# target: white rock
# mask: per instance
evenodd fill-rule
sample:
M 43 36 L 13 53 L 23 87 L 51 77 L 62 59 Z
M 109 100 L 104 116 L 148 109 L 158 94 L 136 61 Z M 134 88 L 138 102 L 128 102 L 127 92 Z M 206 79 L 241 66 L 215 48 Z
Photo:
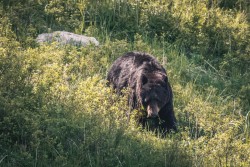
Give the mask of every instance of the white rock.
M 66 45 L 64 44 L 69 44 L 77 46 L 86 46 L 92 44 L 98 47 L 99 43 L 94 37 L 90 37 L 82 35 L 80 35 L 64 31 L 54 31 L 56 32 L 48 33 L 44 33 L 37 36 L 36 41 L 39 43 L 49 42 L 48 43 L 55 41 L 61 44 Z

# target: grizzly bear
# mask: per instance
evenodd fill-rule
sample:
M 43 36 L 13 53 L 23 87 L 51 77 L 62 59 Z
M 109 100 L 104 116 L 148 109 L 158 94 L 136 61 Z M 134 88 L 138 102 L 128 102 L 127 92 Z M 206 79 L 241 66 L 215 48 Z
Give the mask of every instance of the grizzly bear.
M 173 96 L 171 87 L 169 83 L 167 75 L 165 70 L 156 59 L 152 56 L 146 53 L 136 52 L 129 52 L 122 56 L 117 59 L 113 64 L 107 75 L 108 85 L 112 86 L 120 95 L 122 88 L 128 88 L 129 92 L 129 100 L 128 100 L 131 110 L 136 109 L 142 113 L 139 122 L 145 127 L 146 125 L 155 126 L 160 129 L 162 133 L 170 132 L 172 130 L 176 131 L 176 120 L 173 108 Z M 147 124 L 150 120 L 154 120 L 153 124 Z M 151 129 L 155 129 L 156 127 L 150 128 Z

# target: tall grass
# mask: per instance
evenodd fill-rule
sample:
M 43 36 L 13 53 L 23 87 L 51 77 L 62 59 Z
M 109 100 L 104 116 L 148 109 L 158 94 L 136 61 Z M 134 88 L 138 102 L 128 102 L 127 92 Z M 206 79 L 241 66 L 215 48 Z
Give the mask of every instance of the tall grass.
M 199 1 L 200 6 L 190 1 L 184 1 L 185 6 L 177 1 L 172 3 L 168 2 L 140 1 L 101 1 L 95 0 L 93 4 L 89 1 L 80 1 L 86 6 L 80 9 L 77 1 L 63 1 L 59 3 L 55 1 L 28 1 L 18 2 L 15 7 L 12 3 L 6 4 L 1 12 L 0 29 L 0 166 L 246 166 L 250 166 L 250 138 L 248 93 L 249 87 L 247 73 L 243 73 L 237 66 L 232 66 L 234 73 L 228 74 L 223 67 L 232 65 L 236 58 L 231 59 L 233 51 L 228 55 L 223 55 L 223 60 L 219 64 L 203 51 L 211 45 L 213 50 L 227 45 L 228 39 L 223 34 L 220 42 L 219 36 L 204 36 L 195 33 L 206 31 L 208 27 L 200 29 L 201 22 L 195 22 L 194 16 L 201 16 L 198 10 L 194 10 L 194 6 L 216 16 L 226 16 L 222 18 L 211 18 L 211 23 L 230 34 L 236 25 L 240 36 L 235 36 L 241 43 L 242 53 L 245 53 L 244 47 L 248 40 L 243 40 L 246 25 L 242 15 L 238 17 L 238 23 L 230 17 L 235 15 L 229 11 L 221 11 L 217 6 L 208 11 L 203 2 Z M 132 113 L 132 117 L 129 122 L 126 115 L 128 109 L 126 97 L 117 96 L 110 88 L 106 87 L 105 79 L 107 71 L 114 60 L 123 54 L 132 50 L 143 51 L 153 54 L 166 69 L 174 94 L 174 109 L 177 117 L 179 133 L 169 134 L 165 138 L 161 138 L 153 132 L 141 128 L 135 121 L 136 111 Z M 32 42 L 36 33 L 45 31 L 48 27 L 54 30 L 63 29 L 81 33 L 83 29 L 87 34 L 96 36 L 102 43 L 99 47 L 91 46 L 87 47 L 61 46 L 55 43 L 48 45 L 37 45 Z M 33 19 L 38 13 L 46 19 L 38 22 Z M 182 12 L 190 12 L 190 15 L 178 15 L 177 7 L 180 7 Z M 29 19 L 25 20 L 25 14 L 35 12 Z M 227 18 L 233 24 L 225 26 Z M 90 14 L 78 14 L 79 10 Z M 175 29 L 181 24 L 182 31 Z M 16 15 L 17 10 L 23 18 Z M 207 32 L 212 33 L 216 29 L 212 29 Z M 40 9 L 46 3 L 46 8 Z M 22 11 L 22 5 L 27 6 Z M 194 52 L 200 49 L 204 49 L 200 52 Z M 200 45 L 193 45 L 196 41 Z M 179 34 L 184 35 L 177 39 Z M 231 44 L 229 48 L 235 49 Z M 155 32 L 150 34 L 150 29 Z M 155 28 L 153 23 L 158 24 Z
M 140 50 L 152 50 L 152 48 L 137 37 L 137 41 L 132 45 L 123 41 L 112 42 L 108 41 L 96 51 L 96 47 L 80 48 L 69 46 L 61 48 L 56 45 L 39 47 L 15 52 L 16 57 L 12 57 L 11 62 L 17 62 L 13 66 L 9 66 L 7 70 L 23 75 L 23 82 L 15 83 L 12 73 L 5 74 L 1 80 L 2 85 L 12 85 L 8 92 L 12 91 L 16 92 L 15 96 L 5 95 L 5 101 L 2 105 L 1 132 L 1 166 L 45 166 L 49 164 L 53 166 L 65 165 L 70 166 L 209 166 L 214 165 L 249 166 L 249 118 L 241 114 L 241 107 L 239 101 L 234 99 L 230 96 L 222 96 L 220 91 L 212 87 L 200 89 L 195 83 L 199 81 L 181 75 L 188 69 L 196 69 L 196 65 L 191 63 L 184 55 L 171 49 L 167 49 L 168 61 L 166 66 L 174 92 L 174 104 L 179 126 L 179 134 L 169 134 L 165 139 L 156 137 L 154 133 L 143 130 L 132 120 L 129 124 L 126 117 L 127 105 L 126 97 L 117 97 L 110 89 L 105 86 L 105 74 L 111 63 L 118 55 L 115 51 L 125 52 L 133 48 Z M 158 48 L 153 51 L 159 61 L 163 61 L 163 50 Z M 16 90 L 26 90 L 25 96 Z M 7 90 L 1 89 L 1 98 Z M 7 59 L 2 59 L 2 64 Z

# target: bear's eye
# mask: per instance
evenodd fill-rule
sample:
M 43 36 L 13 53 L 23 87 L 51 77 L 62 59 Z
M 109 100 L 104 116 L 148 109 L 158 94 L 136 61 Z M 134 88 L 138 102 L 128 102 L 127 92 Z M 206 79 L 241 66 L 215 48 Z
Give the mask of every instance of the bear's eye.
M 149 102 L 148 101 L 148 98 L 144 98 L 143 101 L 145 103 Z
M 148 81 L 147 77 L 143 75 L 142 78 L 142 85 L 145 85 Z

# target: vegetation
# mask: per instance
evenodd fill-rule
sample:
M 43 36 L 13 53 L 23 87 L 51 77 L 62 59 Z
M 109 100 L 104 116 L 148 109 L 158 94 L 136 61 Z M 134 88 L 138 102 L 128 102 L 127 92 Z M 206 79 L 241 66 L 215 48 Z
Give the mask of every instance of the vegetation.
M 250 63 L 249 2 L 242 0 L 203 1 L 199 0 L 168 1 L 122 0 L 113 1 L 109 0 L 102 1 L 98 0 L 23 0 L 19 1 L 9 0 L 2 0 L 0 4 L 0 160 L 0 166 L 245 166 L 250 166 L 250 80 L 249 71 Z M 105 78 L 107 71 L 114 60 L 124 53 L 133 50 L 144 51 L 155 55 L 167 70 L 174 93 L 174 105 L 178 123 L 179 132 L 175 134 L 168 134 L 166 138 L 162 138 L 152 132 L 141 129 L 135 122 L 136 110 L 129 121 L 125 115 L 128 110 L 126 96 L 118 97 L 110 88 L 106 87 Z M 56 43 L 40 45 L 36 44 L 35 39 L 39 33 L 49 32 L 58 30 L 63 30 L 96 37 L 100 41 L 101 45 L 97 47 L 93 46 L 86 47 L 62 46 Z

